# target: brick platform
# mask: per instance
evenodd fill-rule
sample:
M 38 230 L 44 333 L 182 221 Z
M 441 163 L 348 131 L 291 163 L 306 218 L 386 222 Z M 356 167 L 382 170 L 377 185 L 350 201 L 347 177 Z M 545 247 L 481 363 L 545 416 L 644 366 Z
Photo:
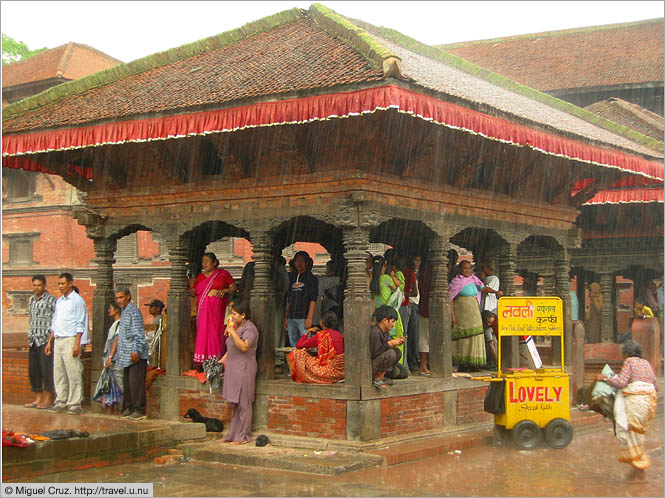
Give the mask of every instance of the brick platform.
M 28 349 L 23 348 L 19 349 L 2 349 L 2 395 L 3 403 L 10 403 L 22 405 L 31 402 L 35 399 L 35 395 L 32 391 L 29 380 L 28 371 Z M 90 390 L 84 387 L 91 385 L 91 354 L 89 350 L 82 353 L 82 359 L 84 368 L 83 373 L 84 397 L 82 404 L 84 406 L 90 406 L 91 400 Z

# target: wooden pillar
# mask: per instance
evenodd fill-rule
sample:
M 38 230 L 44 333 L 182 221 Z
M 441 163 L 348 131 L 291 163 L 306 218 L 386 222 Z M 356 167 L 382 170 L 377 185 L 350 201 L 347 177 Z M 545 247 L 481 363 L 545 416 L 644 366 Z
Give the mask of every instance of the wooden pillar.
M 577 274 L 577 287 L 576 291 L 578 299 L 579 305 L 579 314 L 578 319 L 584 322 L 586 313 L 585 314 L 586 300 L 586 284 L 585 273 L 583 269 L 580 269 Z
M 446 235 L 436 235 L 430 240 L 428 258 L 432 271 L 432 279 L 429 300 L 429 336 L 431 373 L 433 377 L 446 378 L 452 376 L 452 334 L 449 290 L 447 276 L 449 243 Z
M 345 372 L 345 385 L 356 387 L 369 387 L 372 383 L 371 357 L 369 347 L 369 335 L 368 330 L 371 320 L 372 307 L 371 302 L 371 296 L 365 276 L 365 267 L 369 242 L 369 229 L 364 227 L 344 227 L 343 234 L 344 256 L 346 260 L 348 271 L 348 276 L 344 293 L 344 312 Z
M 555 275 L 552 273 L 541 273 L 540 275 L 543 279 L 543 288 L 544 296 L 551 297 L 556 296 L 555 287 Z
M 614 324 L 615 318 L 615 311 L 613 294 L 615 294 L 615 274 L 611 272 L 604 272 L 600 274 L 600 284 L 603 297 L 603 302 L 601 310 L 601 342 L 606 343 L 613 343 L 615 338 Z
M 189 370 L 192 362 L 192 351 L 190 350 L 191 316 L 190 297 L 187 276 L 187 266 L 189 246 L 189 238 L 177 235 L 165 236 L 169 250 L 169 259 L 171 264 L 170 279 L 170 287 L 167 298 L 166 363 L 166 375 L 160 391 L 160 419 L 179 420 L 179 406 L 178 379 L 183 371 Z
M 573 343 L 573 332 L 571 316 L 570 283 L 569 277 L 570 271 L 570 256 L 569 251 L 565 248 L 558 249 L 554 256 L 554 264 L 556 288 L 556 296 L 560 297 L 564 304 L 564 341 L 565 365 L 572 365 Z M 558 361 L 559 366 L 561 363 L 561 357 L 560 346 L 557 341 L 552 341 L 552 353 L 553 361 Z
M 102 359 L 106 337 L 106 333 L 112 322 L 108 314 L 108 306 L 114 298 L 113 279 L 113 272 L 114 254 L 116 247 L 116 240 L 108 238 L 94 238 L 95 262 L 97 266 L 95 281 L 96 286 L 93 295 L 92 324 L 93 328 L 91 337 L 92 345 L 91 384 L 91 398 L 96 386 L 96 381 L 101 373 L 102 367 Z M 101 412 L 101 404 L 93 402 L 91 405 L 94 412 Z
M 517 243 L 513 242 L 508 242 L 503 247 L 499 254 L 497 261 L 499 272 L 500 285 L 502 290 L 506 296 L 516 296 L 516 288 L 515 284 L 517 252 Z M 512 337 L 504 337 L 501 344 L 502 352 L 502 368 L 519 368 L 519 336 Z
M 250 232 L 253 252 L 254 268 L 254 283 L 251 293 L 251 302 L 250 307 L 253 321 L 259 331 L 259 341 L 257 349 L 257 379 L 265 380 L 274 378 L 274 369 L 275 359 L 274 352 L 275 344 L 273 326 L 274 304 L 273 289 L 271 281 L 272 243 L 271 237 L 265 230 L 255 229 Z

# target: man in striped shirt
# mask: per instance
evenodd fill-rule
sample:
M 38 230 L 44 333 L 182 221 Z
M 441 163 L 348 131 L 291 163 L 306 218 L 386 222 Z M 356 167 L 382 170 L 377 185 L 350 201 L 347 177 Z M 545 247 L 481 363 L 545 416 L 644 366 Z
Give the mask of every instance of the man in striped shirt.
M 32 390 L 37 395 L 35 400 L 24 407 L 43 409 L 50 408 L 53 401 L 53 358 L 45 353 L 45 348 L 49 338 L 51 322 L 56 300 L 49 292 L 45 290 L 46 280 L 45 275 L 33 275 L 32 280 L 33 295 L 29 300 L 29 320 L 28 341 L 29 345 L 28 372 Z
M 146 397 L 145 381 L 148 356 L 148 347 L 145 334 L 144 323 L 141 313 L 137 306 L 131 303 L 131 292 L 126 288 L 115 290 L 115 300 L 122 310 L 121 318 L 118 328 L 117 366 L 124 369 L 123 376 L 123 404 L 124 408 L 121 416 L 131 418 L 136 420 L 145 419 Z

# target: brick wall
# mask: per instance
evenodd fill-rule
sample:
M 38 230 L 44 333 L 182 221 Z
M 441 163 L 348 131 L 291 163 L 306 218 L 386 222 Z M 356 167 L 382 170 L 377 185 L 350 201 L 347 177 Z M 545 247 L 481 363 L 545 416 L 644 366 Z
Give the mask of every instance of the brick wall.
M 457 425 L 462 425 L 466 424 L 492 420 L 493 415 L 484 411 L 484 400 L 488 387 L 480 387 L 471 389 L 461 389 L 457 391 Z
M 147 391 L 146 396 L 146 415 L 150 418 L 160 418 L 160 387 L 154 386 L 154 382 Z
M 346 400 L 341 400 L 309 398 L 271 395 L 269 399 L 269 409 L 268 430 L 284 434 L 332 439 L 346 439 Z
M 24 404 L 33 401 L 35 397 L 30 385 L 28 374 L 28 349 L 18 350 L 2 350 L 2 398 L 4 403 L 19 404 Z M 84 396 L 83 406 L 90 406 L 91 364 L 91 356 L 90 352 L 83 352 L 83 361 L 84 369 L 83 374 Z
M 193 408 L 199 411 L 203 416 L 217 418 L 225 422 L 229 421 L 231 416 L 230 405 L 223 399 L 220 391 L 214 391 L 211 395 L 206 386 L 206 390 L 191 390 L 181 389 L 179 392 L 179 416 L 183 418 L 188 409 Z
M 381 399 L 381 436 L 385 437 L 408 433 L 425 431 L 443 427 L 443 392 L 432 393 Z

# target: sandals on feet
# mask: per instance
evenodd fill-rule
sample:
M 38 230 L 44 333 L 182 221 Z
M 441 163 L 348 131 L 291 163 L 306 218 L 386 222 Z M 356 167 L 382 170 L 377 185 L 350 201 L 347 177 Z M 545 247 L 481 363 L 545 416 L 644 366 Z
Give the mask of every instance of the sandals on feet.
M 387 387 L 384 381 L 380 380 L 375 380 L 373 383 L 374 387 L 382 389 L 387 389 Z
M 38 406 L 36 402 L 30 402 L 32 403 L 28 403 L 24 404 L 24 407 L 29 408 L 36 408 Z

